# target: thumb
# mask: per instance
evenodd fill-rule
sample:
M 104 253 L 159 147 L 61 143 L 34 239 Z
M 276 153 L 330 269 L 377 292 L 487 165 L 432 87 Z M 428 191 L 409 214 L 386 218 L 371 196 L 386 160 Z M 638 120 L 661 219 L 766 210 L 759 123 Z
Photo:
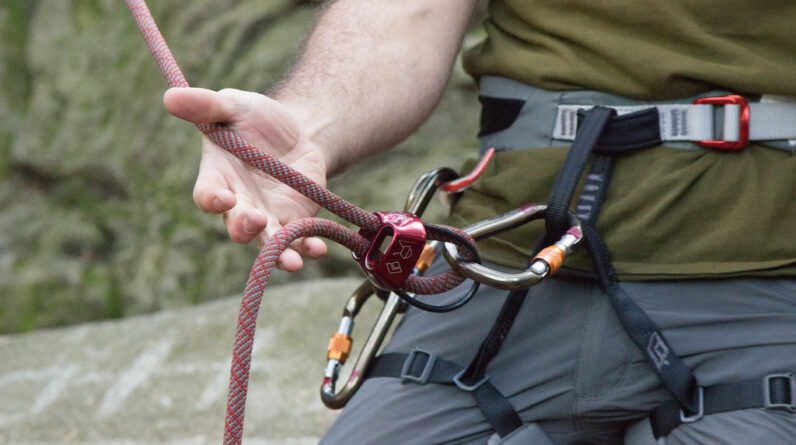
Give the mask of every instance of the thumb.
M 196 124 L 203 123 L 228 123 L 248 107 L 233 100 L 233 96 L 202 88 L 169 88 L 164 95 L 163 100 L 165 108 L 174 116 Z

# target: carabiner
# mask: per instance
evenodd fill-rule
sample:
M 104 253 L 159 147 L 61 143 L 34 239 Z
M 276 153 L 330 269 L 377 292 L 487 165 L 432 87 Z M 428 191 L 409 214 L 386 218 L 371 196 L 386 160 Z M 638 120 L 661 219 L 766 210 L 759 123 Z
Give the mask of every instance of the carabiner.
M 335 388 L 341 368 L 345 362 L 350 352 L 352 341 L 351 335 L 354 325 L 354 319 L 366 301 L 376 293 L 376 289 L 367 279 L 350 296 L 345 306 L 338 330 L 330 339 L 326 365 L 323 382 L 321 386 L 321 400 L 329 409 L 338 409 L 343 407 L 361 384 L 361 380 L 367 367 L 380 346 L 398 309 L 399 300 L 395 295 L 390 296 L 355 363 L 352 372 L 343 389 L 336 393 Z
M 446 242 L 443 249 L 443 255 L 452 268 L 480 283 L 507 290 L 523 289 L 535 284 L 559 269 L 565 257 L 582 238 L 581 223 L 572 212 L 568 212 L 568 220 L 570 227 L 564 235 L 554 244 L 545 248 L 536 255 L 527 269 L 521 272 L 509 273 L 501 271 L 479 264 L 464 260 L 458 255 L 456 245 Z M 507 231 L 531 221 L 545 217 L 547 206 L 543 204 L 528 204 L 494 218 L 482 221 L 464 228 L 463 230 L 477 240 L 486 238 Z
M 352 294 L 347 301 L 337 332 L 330 339 L 324 376 L 320 390 L 321 400 L 329 409 L 339 409 L 343 407 L 362 384 L 367 368 L 378 351 L 396 315 L 406 310 L 408 304 L 394 293 L 378 290 L 369 280 L 365 280 Z M 352 342 L 351 334 L 353 330 L 354 319 L 368 299 L 379 291 L 388 294 L 385 304 L 353 366 L 352 372 L 342 389 L 336 392 L 336 386 L 341 369 L 350 354 Z M 446 183 L 457 178 L 456 172 L 449 168 L 439 168 L 421 176 L 410 191 L 405 206 L 405 211 L 417 215 L 423 213 L 437 189 Z M 441 243 L 434 241 L 425 246 L 420 256 L 416 261 L 412 273 L 422 275 L 430 265 L 436 251 Z

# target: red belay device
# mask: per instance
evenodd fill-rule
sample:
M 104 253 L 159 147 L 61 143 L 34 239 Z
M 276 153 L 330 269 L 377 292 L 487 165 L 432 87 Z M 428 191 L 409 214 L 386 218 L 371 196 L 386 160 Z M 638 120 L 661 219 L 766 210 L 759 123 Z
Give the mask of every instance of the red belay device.
M 364 229 L 359 234 L 372 241 L 364 257 L 359 257 L 354 253 L 354 258 L 359 262 L 370 280 L 381 289 L 390 290 L 399 288 L 406 282 L 422 252 L 426 242 L 426 232 L 422 222 L 418 217 L 410 213 L 402 212 L 374 212 L 381 220 L 381 225 L 375 234 Z M 385 241 L 389 241 L 385 251 L 381 252 L 380 247 Z
M 196 125 L 210 140 L 247 163 L 277 179 L 341 218 L 359 227 L 358 234 L 338 223 L 320 218 L 307 218 L 291 222 L 275 233 L 260 251 L 247 281 L 242 300 L 234 342 L 224 436 L 224 445 L 240 444 L 242 440 L 244 415 L 253 341 L 260 302 L 270 274 L 280 254 L 296 239 L 308 236 L 325 237 L 350 249 L 373 284 L 382 290 L 392 292 L 408 303 L 425 310 L 443 312 L 459 308 L 474 295 L 479 283 L 476 279 L 466 296 L 453 303 L 440 306 L 422 302 L 409 295 L 428 295 L 442 293 L 459 285 L 469 276 L 490 279 L 490 271 L 471 268 L 480 262 L 473 237 L 483 238 L 504 227 L 512 227 L 543 215 L 545 205 L 519 209 L 492 220 L 485 221 L 465 230 L 422 222 L 415 214 L 406 212 L 367 212 L 346 201 L 248 142 L 221 123 Z M 189 87 L 143 0 L 126 0 L 135 20 L 170 87 Z M 425 277 L 412 273 L 427 241 L 446 244 L 446 258 L 455 253 L 453 261 L 462 265 L 437 276 Z M 556 244 L 556 259 L 538 257 L 526 272 L 523 283 L 532 283 L 550 274 L 581 236 L 579 222 L 573 218 L 572 225 L 577 226 Z M 444 181 L 455 189 L 459 187 L 453 181 Z M 464 178 L 468 184 L 473 178 Z

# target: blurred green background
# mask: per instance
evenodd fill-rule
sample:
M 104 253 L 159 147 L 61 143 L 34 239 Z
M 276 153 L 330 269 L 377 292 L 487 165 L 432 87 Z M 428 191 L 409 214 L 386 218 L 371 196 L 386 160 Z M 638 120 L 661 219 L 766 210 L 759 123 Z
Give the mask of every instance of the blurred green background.
M 0 5 L 0 334 L 132 315 L 204 302 L 241 292 L 257 248 L 229 242 L 220 217 L 202 214 L 192 203 L 191 194 L 199 159 L 200 134 L 189 124 L 168 116 L 160 102 L 166 86 L 122 0 L 4 0 Z M 263 92 L 287 70 L 312 22 L 317 2 L 293 0 L 149 0 L 150 8 L 191 85 L 215 89 L 230 87 Z M 458 63 L 444 100 L 431 119 L 397 149 L 361 163 L 330 182 L 330 189 L 368 210 L 400 210 L 410 186 L 421 173 L 440 166 L 457 167 L 474 153 L 478 111 L 474 85 Z M 294 275 L 276 273 L 273 282 L 360 274 L 347 252 L 340 248 Z M 479 39 L 482 32 L 474 25 L 464 45 Z M 433 211 L 438 220 L 446 211 L 439 203 Z

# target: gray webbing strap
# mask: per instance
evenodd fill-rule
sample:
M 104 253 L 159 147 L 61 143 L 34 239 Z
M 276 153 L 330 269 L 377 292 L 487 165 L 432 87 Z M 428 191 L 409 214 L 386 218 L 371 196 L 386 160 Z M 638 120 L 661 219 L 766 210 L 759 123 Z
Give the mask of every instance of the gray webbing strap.
M 734 104 L 717 105 L 699 104 L 648 104 L 635 106 L 607 106 L 614 109 L 621 115 L 653 107 L 658 108 L 660 119 L 659 124 L 662 141 L 699 141 L 719 139 L 727 141 L 739 141 L 741 126 L 741 106 Z M 748 141 L 793 140 L 796 146 L 796 103 L 783 102 L 779 103 L 769 102 L 765 103 L 749 103 Z M 578 111 L 592 109 L 591 104 L 558 105 L 553 138 L 563 140 L 574 140 L 578 121 Z

